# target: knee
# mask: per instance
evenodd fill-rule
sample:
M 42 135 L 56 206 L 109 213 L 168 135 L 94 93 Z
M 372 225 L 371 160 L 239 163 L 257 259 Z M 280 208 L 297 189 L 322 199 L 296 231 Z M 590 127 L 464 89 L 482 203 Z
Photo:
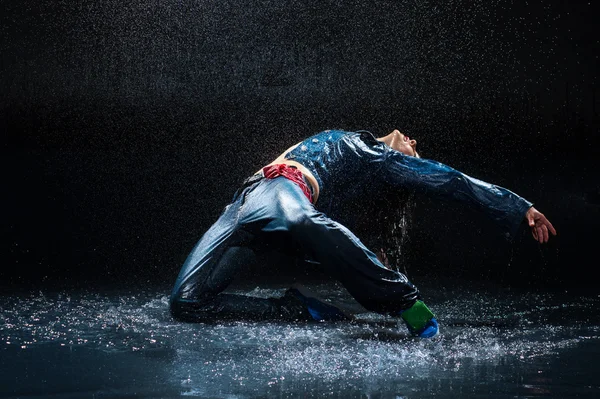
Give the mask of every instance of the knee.
M 198 295 L 197 291 L 192 299 L 188 296 L 189 292 L 181 288 L 173 290 L 169 299 L 169 310 L 170 314 L 175 320 L 189 322 L 193 322 L 197 321 L 199 313 L 201 313 L 203 307 L 210 303 L 214 299 L 214 295 L 209 295 L 205 293 Z
M 183 317 L 183 310 L 181 304 L 181 302 L 176 298 L 171 297 L 171 298 L 169 302 L 169 310 L 170 314 L 175 320 L 179 320 L 181 321 Z
M 211 307 L 211 301 L 204 302 L 187 300 L 179 298 L 172 298 L 169 303 L 169 310 L 172 317 L 177 321 L 193 323 L 202 322 L 208 322 L 213 321 L 214 315 L 206 309 Z
M 186 312 L 186 307 L 184 301 L 181 300 L 181 294 L 173 292 L 169 299 L 169 311 L 172 317 L 177 320 L 183 320 Z

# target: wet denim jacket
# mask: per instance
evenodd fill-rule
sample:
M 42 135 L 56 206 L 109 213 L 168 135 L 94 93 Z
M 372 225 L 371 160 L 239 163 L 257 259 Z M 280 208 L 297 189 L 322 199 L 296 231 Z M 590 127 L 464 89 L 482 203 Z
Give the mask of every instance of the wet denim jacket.
M 338 201 L 351 201 L 354 195 L 376 195 L 374 191 L 383 184 L 388 185 L 400 191 L 406 190 L 442 196 L 449 199 L 458 200 L 483 212 L 497 223 L 511 236 L 515 235 L 527 211 L 532 203 L 504 188 L 474 178 L 436 161 L 409 156 L 393 149 L 376 139 L 370 132 L 364 131 L 350 132 L 339 130 L 326 130 L 306 139 L 295 148 L 284 155 L 286 159 L 299 162 L 312 172 L 319 184 L 321 193 L 317 205 L 318 210 L 326 212 Z

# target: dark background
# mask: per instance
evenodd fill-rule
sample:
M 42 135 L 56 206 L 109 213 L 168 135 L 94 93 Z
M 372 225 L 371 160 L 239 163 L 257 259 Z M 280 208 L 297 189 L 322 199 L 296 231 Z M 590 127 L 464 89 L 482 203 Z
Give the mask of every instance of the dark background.
M 409 233 L 408 274 L 481 280 L 538 288 L 598 292 L 596 280 L 600 195 L 598 174 L 599 104 L 597 13 L 589 1 L 406 1 L 283 1 L 75 0 L 71 1 L 4 1 L 0 18 L 0 122 L 3 166 L 1 283 L 4 288 L 24 289 L 58 287 L 170 286 L 194 243 L 216 218 L 242 180 L 291 145 L 313 133 L 330 128 L 371 130 L 377 137 L 397 128 L 418 139 L 421 154 L 459 169 L 465 173 L 508 188 L 530 200 L 553 222 L 560 235 L 541 247 L 524 230 L 510 243 L 494 225 L 460 206 L 419 198 Z M 287 274 L 282 267 L 275 274 Z

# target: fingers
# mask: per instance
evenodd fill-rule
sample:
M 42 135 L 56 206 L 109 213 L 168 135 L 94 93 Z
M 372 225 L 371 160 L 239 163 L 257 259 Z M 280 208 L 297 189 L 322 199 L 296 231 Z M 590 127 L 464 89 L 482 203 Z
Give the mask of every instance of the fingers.
M 542 242 L 548 242 L 550 234 L 550 233 L 555 236 L 557 234 L 556 230 L 550 221 L 543 215 L 541 215 L 540 220 L 541 227 L 543 231 L 544 235 L 544 241 Z
M 389 269 L 389 261 L 386 253 L 383 248 L 380 248 L 380 249 L 377 255 L 378 260 L 387 268 Z
M 554 227 L 551 222 L 544 217 L 545 221 L 545 223 L 548 229 L 553 235 L 557 235 L 557 233 Z
M 531 228 L 534 239 L 540 243 L 547 243 L 549 240 L 550 234 L 555 235 L 557 234 L 556 230 L 552 224 L 543 214 L 539 212 L 534 212 L 529 219 L 528 217 L 529 225 Z
M 541 224 L 536 226 L 536 227 L 532 229 L 532 232 L 534 239 L 540 243 L 547 243 L 549 240 L 549 230 L 547 226 L 543 224 Z
M 549 238 L 548 229 L 546 225 L 545 224 L 540 227 L 541 231 L 541 237 L 542 239 L 538 242 L 543 243 L 547 243 Z M 538 234 L 538 237 L 540 237 L 540 234 Z

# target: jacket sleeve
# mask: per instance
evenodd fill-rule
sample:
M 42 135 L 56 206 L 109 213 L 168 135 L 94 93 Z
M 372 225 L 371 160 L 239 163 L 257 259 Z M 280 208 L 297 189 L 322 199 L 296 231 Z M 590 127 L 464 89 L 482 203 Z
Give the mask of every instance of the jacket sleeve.
M 407 188 L 420 192 L 437 195 L 454 200 L 460 201 L 482 212 L 492 219 L 512 237 L 516 235 L 527 211 L 532 205 L 532 203 L 505 188 L 488 183 L 469 176 L 441 163 L 435 161 L 408 156 L 398 151 L 391 150 L 386 153 L 381 172 L 385 181 L 393 186 L 400 188 Z

